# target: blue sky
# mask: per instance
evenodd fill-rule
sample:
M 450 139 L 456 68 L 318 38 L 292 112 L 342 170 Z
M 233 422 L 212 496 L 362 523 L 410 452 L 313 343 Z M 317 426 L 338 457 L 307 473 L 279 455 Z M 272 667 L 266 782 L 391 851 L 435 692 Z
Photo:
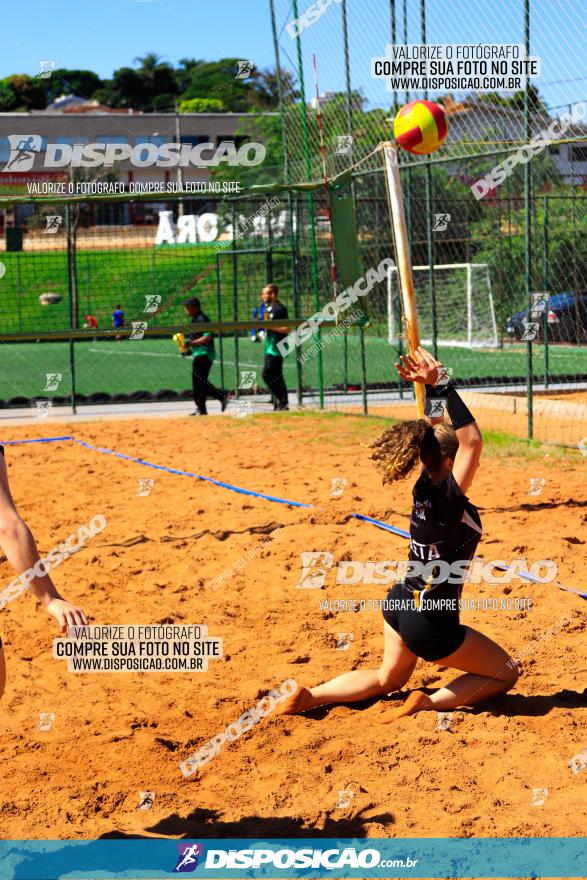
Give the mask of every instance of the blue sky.
M 38 72 L 40 60 L 55 60 L 58 67 L 88 68 L 107 78 L 117 66 L 132 65 L 134 58 L 153 50 L 175 64 L 183 57 L 214 59 L 227 55 L 250 60 L 261 69 L 274 63 L 268 0 L 119 0 L 31 0 L 24 6 L 18 3 L 4 4 L 1 21 L 2 49 L 0 60 L 0 75 Z M 543 74 L 535 83 L 552 107 L 587 97 L 587 67 L 585 9 L 583 0 L 532 0 L 533 54 L 542 57 Z M 523 37 L 522 0 L 428 0 L 428 42 L 521 42 Z M 381 54 L 390 34 L 389 0 L 347 0 L 351 51 L 352 86 L 362 87 L 372 105 L 388 106 L 390 100 L 381 83 L 370 79 L 369 63 L 372 56 Z M 307 98 L 313 94 L 311 51 L 317 52 L 321 91 L 341 89 L 344 85 L 341 38 L 341 7 L 335 1 L 319 21 L 302 34 Z M 295 42 L 289 38 L 284 26 L 292 19 L 291 0 L 275 0 L 284 67 L 296 65 Z M 409 42 L 420 42 L 419 0 L 408 0 Z M 309 0 L 299 0 L 300 12 L 309 6 Z M 404 29 L 398 12 L 399 36 Z

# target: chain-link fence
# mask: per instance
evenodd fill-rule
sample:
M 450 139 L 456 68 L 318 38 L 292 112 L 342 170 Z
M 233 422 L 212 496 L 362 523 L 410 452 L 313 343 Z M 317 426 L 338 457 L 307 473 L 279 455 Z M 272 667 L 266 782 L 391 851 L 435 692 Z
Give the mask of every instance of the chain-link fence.
M 345 0 L 308 7 L 304 3 L 269 0 L 277 66 L 288 73 L 282 77 L 281 102 L 282 152 L 279 157 L 283 179 L 319 179 L 321 172 L 318 106 L 322 112 L 328 175 L 332 178 L 346 168 L 354 168 L 352 188 L 364 266 L 376 266 L 383 255 L 393 253 L 379 143 L 391 139 L 394 115 L 404 103 L 426 97 L 442 104 L 448 121 L 448 135 L 442 149 L 428 159 L 400 151 L 403 189 L 421 335 L 464 385 L 484 387 L 484 403 L 495 408 L 495 427 L 507 425 L 518 433 L 567 440 L 586 430 L 587 326 L 587 261 L 583 252 L 587 171 L 586 89 L 574 33 L 583 11 L 579 2 L 570 2 L 558 10 L 544 0 L 464 2 L 433 4 L 420 0 Z M 443 44 L 467 46 L 515 44 L 525 57 L 538 59 L 540 75 L 510 92 L 496 79 L 494 90 L 477 88 L 472 79 L 469 91 L 429 92 L 406 76 L 401 85 L 388 76 L 386 99 L 382 80 L 371 75 L 373 58 L 385 56 L 386 46 Z M 402 344 L 398 279 L 392 275 L 386 292 L 376 287 L 369 298 L 371 324 L 366 333 L 368 387 L 388 386 L 392 378 L 387 358 L 379 348 L 384 339 L 400 351 Z M 324 290 L 329 287 L 326 255 L 319 263 Z M 313 195 L 315 216 L 320 217 L 320 201 Z M 553 400 L 562 389 L 565 401 Z
M 85 205 L 52 206 L 50 216 L 60 218 L 56 232 L 30 221 L 19 248 L 2 252 L 2 399 L 11 407 L 45 396 L 60 402 L 109 402 L 190 397 L 189 362 L 179 357 L 171 338 L 174 328 L 185 322 L 183 299 L 197 294 L 210 321 L 251 321 L 258 313 L 263 285 L 273 280 L 291 318 L 306 319 L 333 299 L 325 192 L 318 190 L 311 195 L 290 192 L 280 198 L 246 196 L 219 207 L 215 242 L 160 241 L 163 219 L 176 228 L 178 205 L 161 210 L 161 225 L 90 225 Z M 587 321 L 584 309 L 585 236 L 585 199 L 577 194 L 538 193 L 531 199 L 531 288 L 550 292 L 538 313 L 526 314 L 524 207 L 516 174 L 494 200 L 478 202 L 446 164 L 437 165 L 427 185 L 425 166 L 402 171 L 422 340 L 446 363 L 462 386 L 484 391 L 483 406 L 495 409 L 495 425 L 526 433 L 528 380 L 539 398 L 545 390 L 567 390 L 566 402 L 536 401 L 532 430 L 539 437 L 566 442 L 578 442 L 587 381 Z M 330 395 L 330 400 L 355 400 L 364 407 L 411 400 L 412 389 L 401 385 L 392 366 L 404 344 L 398 282 L 393 266 L 373 286 L 365 300 L 370 323 L 362 329 L 352 308 L 334 328 L 323 329 L 319 343 L 314 335 L 285 359 L 284 377 L 299 401 Z M 359 252 L 366 273 L 394 254 L 383 172 L 375 156 L 371 168 L 357 172 L 351 183 L 355 201 Z M 224 333 L 217 339 L 219 382 L 239 394 L 242 372 L 262 373 L 263 347 L 259 332 Z M 133 340 L 116 331 L 115 322 L 142 330 Z M 438 217 L 432 240 L 432 263 L 427 262 L 431 242 L 424 218 Z M 460 166 L 459 175 L 479 173 L 479 158 Z M 530 346 L 524 338 L 530 325 L 536 334 Z M 558 410 L 574 424 L 556 424 Z
M 18 205 L 13 226 L 6 229 L 0 304 L 3 344 L 2 398 L 12 405 L 43 393 L 47 373 L 63 376 L 54 397 L 107 401 L 190 395 L 189 363 L 179 357 L 166 331 L 185 321 L 181 303 L 189 295 L 198 295 L 211 321 L 252 320 L 264 284 L 274 280 L 291 318 L 305 320 L 342 293 L 331 273 L 329 205 L 323 174 L 312 59 L 316 56 L 325 142 L 325 169 L 332 189 L 346 190 L 351 199 L 357 235 L 344 245 L 358 250 L 364 273 L 395 257 L 380 143 L 390 140 L 394 112 L 402 103 L 427 95 L 414 89 L 391 92 L 383 102 L 381 84 L 369 76 L 371 58 L 383 55 L 386 43 L 444 43 L 446 8 L 414 0 L 358 0 L 322 4 L 323 14 L 310 21 L 300 3 L 270 1 L 281 112 L 247 116 L 237 134 L 266 144 L 268 157 L 260 167 L 238 170 L 243 194 L 222 200 L 169 202 L 92 199 L 78 205 Z M 428 95 L 444 104 L 449 133 L 443 148 L 427 159 L 400 151 L 401 177 L 421 337 L 465 388 L 482 393 L 489 424 L 521 435 L 576 444 L 587 431 L 587 275 L 586 226 L 587 136 L 581 78 L 573 77 L 576 52 L 569 10 L 563 19 L 541 0 L 483 4 L 483 17 L 471 13 L 471 0 L 458 0 L 450 6 L 452 44 L 519 43 L 542 63 L 539 91 L 530 83 L 523 92 Z M 362 408 L 411 400 L 412 389 L 400 384 L 392 365 L 405 344 L 397 273 L 391 267 L 363 299 L 370 320 L 366 327 L 351 308 L 347 319 L 308 340 L 285 359 L 284 378 L 300 400 L 354 401 Z M 259 334 L 249 330 L 218 338 L 220 381 L 238 394 L 241 370 L 262 371 L 263 349 Z M 113 314 L 120 306 L 126 325 L 144 322 L 149 328 L 140 340 L 116 339 Z M 86 326 L 86 339 L 54 341 L 55 331 L 79 331 Z M 233 176 L 229 168 L 212 172 L 217 180 Z

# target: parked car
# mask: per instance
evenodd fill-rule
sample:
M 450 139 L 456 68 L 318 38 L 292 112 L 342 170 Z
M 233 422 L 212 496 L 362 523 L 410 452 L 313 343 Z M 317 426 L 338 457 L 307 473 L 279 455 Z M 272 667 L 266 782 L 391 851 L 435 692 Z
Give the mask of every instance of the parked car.
M 544 342 L 545 336 L 544 312 L 546 307 L 546 324 L 548 341 L 578 343 L 587 342 L 587 291 L 573 292 L 571 291 L 549 295 L 547 304 L 543 303 L 529 320 L 528 315 L 528 309 L 520 311 L 508 318 L 506 324 L 506 332 L 511 336 L 519 340 L 524 336 L 524 322 L 535 322 L 539 324 L 536 340 Z

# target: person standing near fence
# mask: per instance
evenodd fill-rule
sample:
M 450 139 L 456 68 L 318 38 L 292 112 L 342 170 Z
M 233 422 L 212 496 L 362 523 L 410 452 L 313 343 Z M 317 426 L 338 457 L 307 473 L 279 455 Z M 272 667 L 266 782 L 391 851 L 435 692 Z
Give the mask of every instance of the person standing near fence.
M 221 404 L 221 410 L 225 411 L 229 398 L 229 391 L 217 388 L 207 380 L 215 358 L 215 350 L 212 332 L 199 330 L 190 335 L 184 344 L 192 356 L 192 379 L 193 393 L 196 411 L 190 415 L 203 416 L 207 415 L 206 401 L 208 397 L 218 400 Z M 185 312 L 191 319 L 191 324 L 208 324 L 210 320 L 201 309 L 200 300 L 196 297 L 191 297 L 184 301 Z
M 279 411 L 285 411 L 289 409 L 287 388 L 283 376 L 283 359 L 277 346 L 279 342 L 287 336 L 288 329 L 283 327 L 277 327 L 273 330 L 267 329 L 265 341 L 265 357 L 263 373 L 263 380 L 273 395 L 274 410 Z M 277 321 L 288 318 L 287 308 L 277 299 L 278 287 L 274 283 L 270 283 L 262 289 L 262 299 L 265 305 L 264 320 L 269 321 Z

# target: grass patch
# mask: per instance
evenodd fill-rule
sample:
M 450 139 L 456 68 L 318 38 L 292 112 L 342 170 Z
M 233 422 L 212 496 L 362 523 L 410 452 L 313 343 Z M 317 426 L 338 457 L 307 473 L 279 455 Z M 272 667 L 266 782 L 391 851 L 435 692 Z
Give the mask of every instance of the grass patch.
M 255 421 L 259 420 L 293 430 L 303 435 L 305 443 L 309 445 L 333 446 L 338 448 L 352 445 L 357 442 L 369 442 L 390 425 L 397 424 L 400 420 L 377 415 L 360 415 L 341 412 L 304 412 L 296 412 L 256 415 Z M 526 440 L 498 431 L 488 430 L 483 432 L 484 445 L 483 450 L 483 457 L 522 461 L 527 462 L 537 461 L 541 463 L 558 465 L 562 463 L 574 465 L 584 458 L 578 449 L 552 445 L 536 440 Z M 344 431 L 345 437 L 340 437 L 340 431 Z M 314 422 L 310 429 L 309 422 Z M 328 432 L 329 427 L 333 433 Z

